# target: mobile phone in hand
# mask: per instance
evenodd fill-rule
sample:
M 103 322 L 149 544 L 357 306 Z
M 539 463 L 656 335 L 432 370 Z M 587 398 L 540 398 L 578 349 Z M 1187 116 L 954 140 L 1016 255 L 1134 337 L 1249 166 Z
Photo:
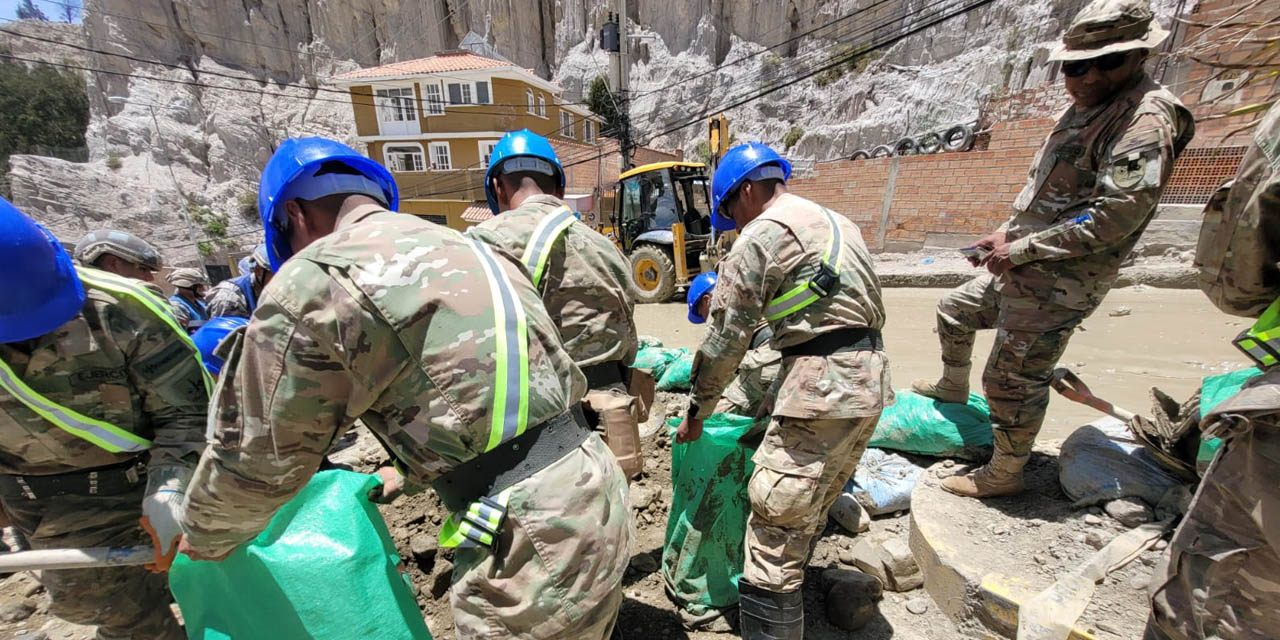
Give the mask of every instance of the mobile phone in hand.
M 972 246 L 959 249 L 959 251 L 972 265 L 977 266 L 981 265 L 991 253 L 991 249 L 979 246 Z

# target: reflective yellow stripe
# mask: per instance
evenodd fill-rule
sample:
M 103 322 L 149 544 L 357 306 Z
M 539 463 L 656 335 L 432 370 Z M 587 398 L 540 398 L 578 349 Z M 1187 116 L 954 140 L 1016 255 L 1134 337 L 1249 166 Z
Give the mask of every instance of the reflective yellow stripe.
M 72 435 L 90 442 L 103 449 L 113 453 L 130 452 L 140 452 L 149 449 L 152 443 L 148 440 L 101 420 L 95 419 L 53 402 L 44 396 L 33 390 L 20 379 L 6 363 L 0 360 L 0 385 L 18 400 L 49 422 Z
M 200 372 L 208 395 L 212 395 L 214 383 L 212 378 L 208 373 L 199 354 L 199 350 L 189 336 L 173 316 L 168 302 L 141 286 L 128 279 L 104 272 L 81 267 L 76 270 L 84 284 L 127 296 L 139 302 L 169 326 L 190 350 Z
M 799 311 L 817 301 L 821 296 L 809 286 L 808 280 L 783 294 L 770 300 L 765 310 L 766 319 L 771 322 Z M 822 210 L 828 221 L 829 227 L 828 241 L 821 262 L 839 276 L 843 253 L 842 233 L 839 228 L 834 213 L 824 207 Z M 808 296 L 801 296 L 808 291 Z
M 476 546 L 467 533 L 480 537 L 487 535 L 483 532 L 477 532 L 477 528 L 455 514 L 451 514 L 442 525 L 438 540 L 440 547 Z M 501 521 L 501 515 L 495 516 L 487 512 L 493 511 L 486 506 L 478 503 L 472 503 L 465 513 L 470 515 L 483 516 L 478 519 L 488 521 L 492 527 L 496 527 Z M 490 498 L 504 508 L 508 505 L 511 489 L 509 488 Z M 492 545 L 492 537 L 485 545 Z
M 1233 344 L 1263 368 L 1269 367 L 1276 364 L 1280 355 L 1280 298 L 1276 298 L 1250 328 L 1240 334 L 1233 340 Z
M 567 207 L 561 207 L 556 213 L 543 217 L 535 228 L 526 247 L 521 259 L 530 273 L 535 287 L 539 287 L 552 249 L 564 232 L 577 219 L 572 210 Z

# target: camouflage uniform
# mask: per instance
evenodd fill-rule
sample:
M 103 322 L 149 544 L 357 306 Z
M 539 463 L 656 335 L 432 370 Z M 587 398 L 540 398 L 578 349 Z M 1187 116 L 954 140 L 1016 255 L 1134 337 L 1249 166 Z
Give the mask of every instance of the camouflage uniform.
M 185 288 L 192 289 L 198 285 L 208 285 L 208 279 L 201 270 L 193 268 L 180 268 L 173 271 L 166 278 L 169 283 L 179 290 L 168 298 L 171 310 L 175 318 L 184 329 L 193 332 L 210 318 L 205 304 L 202 300 L 190 301 L 181 296 L 181 289 Z
M 413 216 L 390 213 L 375 205 L 364 205 L 340 217 L 336 230 L 290 258 L 269 284 L 249 326 L 231 347 L 211 409 L 212 441 L 189 486 L 183 524 L 189 544 L 200 554 L 219 556 L 261 532 L 275 512 L 307 482 L 329 446 L 360 417 L 388 449 L 411 485 L 422 486 L 483 453 L 491 436 L 497 382 L 495 306 L 482 255 L 489 255 L 522 304 L 528 333 L 528 428 L 562 414 L 581 400 L 586 386 L 520 264 L 502 252 L 481 253 L 481 243 Z M 455 626 L 460 637 L 543 638 L 608 638 L 621 600 L 621 580 L 630 557 L 631 537 L 627 484 L 604 444 L 594 434 L 557 461 L 510 488 L 507 519 L 494 552 L 482 547 L 456 549 L 452 594 Z
M 782 354 L 768 344 L 768 340 L 772 333 L 766 326 L 758 329 L 752 340 L 752 344 L 759 344 L 747 351 L 738 367 L 736 376 L 725 391 L 722 398 L 715 408 L 715 413 L 727 413 L 754 417 L 770 407 L 765 402 L 767 398 L 776 397 L 778 377 L 781 368 Z
M 227 316 L 244 317 L 251 317 L 253 310 L 252 306 L 233 278 L 218 283 L 209 290 L 205 297 L 206 308 L 210 318 Z M 260 296 L 263 289 L 254 282 L 252 270 L 246 277 L 250 279 L 252 290 L 255 296 Z
M 990 406 L 997 450 L 1015 457 L 1028 456 L 1048 404 L 1050 374 L 1076 327 L 1096 309 L 1118 275 L 1119 268 L 1152 218 L 1174 162 L 1194 133 L 1192 116 L 1171 93 L 1142 73 L 1106 103 L 1090 109 L 1068 107 L 1033 160 L 1026 184 L 1013 203 L 1014 216 L 1004 226 L 1014 267 L 1000 276 L 982 275 L 952 291 L 939 302 L 937 319 L 944 366 L 968 374 L 976 330 L 996 329 L 998 333 L 983 375 L 983 388 Z
M 0 344 L 0 356 L 29 387 L 54 402 L 154 441 L 147 458 L 133 453 L 112 453 L 56 427 L 0 388 L 0 473 L 13 476 L 46 476 L 75 473 L 146 460 L 150 469 L 193 465 L 197 452 L 203 448 L 207 395 L 200 366 L 190 346 L 137 300 L 86 284 L 87 302 L 79 315 L 49 334 L 21 342 Z M 98 639 L 133 638 L 140 640 L 184 637 L 169 609 L 170 597 L 165 576 L 137 567 L 43 571 L 40 579 L 52 597 L 51 613 L 77 624 L 98 624 Z M 4 495 L 4 508 L 35 549 L 151 544 L 151 539 L 139 526 L 140 506 L 147 483 L 144 473 L 133 488 L 115 495 L 35 497 Z M 105 272 L 78 267 L 106 279 Z
M 825 524 L 827 511 L 854 470 L 884 406 L 892 402 L 888 360 L 882 351 L 843 351 L 827 356 L 783 356 L 771 421 L 753 460 L 757 465 L 748 485 L 752 509 L 746 531 L 744 580 L 772 592 L 791 592 L 800 588 L 811 544 Z M 817 204 L 786 193 L 745 228 L 720 266 L 706 333 L 694 359 L 691 410 L 698 419 L 709 416 L 749 346 L 767 304 L 779 294 L 808 281 L 817 269 L 830 237 L 828 219 Z M 839 214 L 835 215 L 844 239 L 839 288 L 796 313 L 772 321 L 771 347 L 782 351 L 832 331 L 859 328 L 881 329 L 885 318 L 878 280 L 857 226 Z
M 1218 405 L 1203 421 L 1205 435 L 1224 438 L 1223 446 L 1208 469 L 1152 583 L 1152 615 L 1145 637 L 1154 640 L 1174 640 L 1280 638 L 1280 494 L 1275 479 L 1280 470 L 1280 367 L 1272 366 L 1232 397 Z M 1246 155 L 1234 182 L 1219 191 L 1206 209 L 1197 255 L 1201 287 L 1219 309 L 1238 316 L 1257 317 L 1280 295 L 1280 169 L 1280 107 L 1274 105 L 1254 133 L 1255 144 Z
M 547 311 L 558 328 L 566 350 L 587 376 L 589 386 L 596 370 L 618 380 L 592 385 L 586 395 L 586 402 L 597 419 L 598 428 L 615 451 L 629 476 L 638 475 L 642 461 L 638 454 L 637 422 L 640 412 L 639 400 L 629 394 L 625 378 L 628 365 L 634 361 L 638 346 L 638 338 L 633 318 L 633 303 L 628 292 L 628 268 L 626 259 L 612 242 L 580 221 L 575 221 L 567 227 L 560 239 L 551 249 L 544 275 L 538 286 Z M 541 221 L 565 209 L 564 202 L 551 195 L 538 195 L 525 199 L 519 207 L 502 213 L 468 230 L 468 234 L 517 257 L 523 256 Z

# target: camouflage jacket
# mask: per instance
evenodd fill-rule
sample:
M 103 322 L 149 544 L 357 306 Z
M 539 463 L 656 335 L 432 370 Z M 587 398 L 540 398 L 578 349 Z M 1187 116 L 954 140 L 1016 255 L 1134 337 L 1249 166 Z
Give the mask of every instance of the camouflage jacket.
M 1174 163 L 1195 132 L 1192 114 L 1168 91 L 1143 73 L 1107 103 L 1085 110 L 1069 107 L 1062 115 L 1033 160 L 1026 184 L 1013 203 L 1014 215 L 1005 225 L 1012 263 L 1019 265 L 997 278 L 997 290 L 1006 297 L 1035 299 L 1038 303 L 1076 310 L 1093 311 L 1118 275 L 1119 268 L 1151 220 Z
M 694 358 L 691 403 L 700 419 L 709 416 L 750 346 L 750 340 L 772 299 L 808 281 L 816 273 L 830 237 L 829 221 L 821 206 L 792 194 L 783 194 L 758 218 L 746 226 L 719 267 L 719 277 L 713 294 L 706 332 Z M 831 355 L 784 358 L 773 415 L 800 418 L 843 418 L 876 415 L 893 396 L 888 382 L 888 362 L 881 352 L 855 351 Z M 833 293 L 796 312 L 768 323 L 774 332 L 769 344 L 778 351 L 799 344 L 824 333 L 850 328 L 881 328 L 886 320 L 878 280 L 858 227 L 843 215 L 835 214 L 843 236 L 843 255 L 839 269 L 839 285 Z
M 207 308 L 202 301 L 192 304 L 182 299 L 176 294 L 167 299 L 173 315 L 182 327 L 192 331 L 209 318 Z M 192 320 L 196 321 L 196 327 L 192 326 Z
M 249 318 L 254 310 L 242 291 L 233 278 L 220 282 L 211 288 L 205 297 L 206 308 L 209 318 L 228 316 Z M 261 288 L 255 282 L 252 286 L 253 293 L 260 298 L 263 292 Z M 247 278 L 253 279 L 252 271 Z
M 781 367 L 782 355 L 766 343 L 747 351 L 737 370 L 737 375 L 723 394 L 724 400 L 733 405 L 742 415 L 755 416 L 765 404 L 766 398 L 776 395 L 776 385 Z
M 81 313 L 51 333 L 21 342 L 0 344 L 0 357 L 26 385 L 51 401 L 153 441 L 149 454 L 151 466 L 195 463 L 192 455 L 203 448 L 208 397 L 201 365 L 188 341 L 136 299 L 85 284 L 86 302 Z M 124 462 L 137 454 L 111 453 L 52 424 L 0 388 L 0 474 L 49 475 L 96 468 Z M 100 278 L 137 282 L 84 267 L 76 267 Z M 163 299 L 154 302 L 164 308 Z
M 1253 143 L 1243 159 L 1235 179 L 1219 189 L 1206 207 L 1196 254 L 1200 288 L 1221 311 L 1239 316 L 1258 317 L 1280 294 L 1280 103 L 1272 106 L 1253 133 Z
M 580 367 L 616 361 L 633 363 L 638 347 L 638 339 L 633 317 L 633 303 L 628 292 L 628 268 L 626 259 L 612 242 L 580 221 L 575 221 L 564 231 L 560 241 L 553 246 L 539 287 L 546 309 L 558 327 L 566 349 Z M 567 205 L 553 196 L 542 195 L 528 198 L 518 208 L 504 212 L 468 230 L 469 234 L 518 258 L 522 257 L 540 221 L 553 215 Z
M 411 215 L 394 214 L 368 204 L 341 217 L 335 231 L 294 255 L 267 285 L 250 324 L 230 349 L 210 410 L 212 440 L 188 489 L 184 527 L 192 544 L 201 551 L 225 552 L 263 531 L 273 514 L 306 483 L 330 446 L 359 418 L 377 435 L 411 483 L 421 486 L 486 450 L 494 424 L 498 335 L 495 331 L 495 300 L 478 241 Z M 527 425 L 534 426 L 563 412 L 585 395 L 585 379 L 561 346 L 559 335 L 518 262 L 495 250 L 492 264 L 519 295 L 527 328 L 528 388 Z

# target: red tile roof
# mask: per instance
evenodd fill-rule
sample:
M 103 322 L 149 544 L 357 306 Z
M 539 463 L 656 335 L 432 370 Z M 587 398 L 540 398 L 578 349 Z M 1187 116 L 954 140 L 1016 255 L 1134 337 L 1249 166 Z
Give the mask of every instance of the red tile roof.
M 336 76 L 337 80 L 352 80 L 385 77 L 421 75 L 510 66 L 510 63 L 465 52 L 449 52 L 418 59 L 393 63 L 375 67 L 361 69 Z
M 480 223 L 493 217 L 492 211 L 486 202 L 475 201 L 462 212 L 461 218 L 466 221 L 476 223 Z

